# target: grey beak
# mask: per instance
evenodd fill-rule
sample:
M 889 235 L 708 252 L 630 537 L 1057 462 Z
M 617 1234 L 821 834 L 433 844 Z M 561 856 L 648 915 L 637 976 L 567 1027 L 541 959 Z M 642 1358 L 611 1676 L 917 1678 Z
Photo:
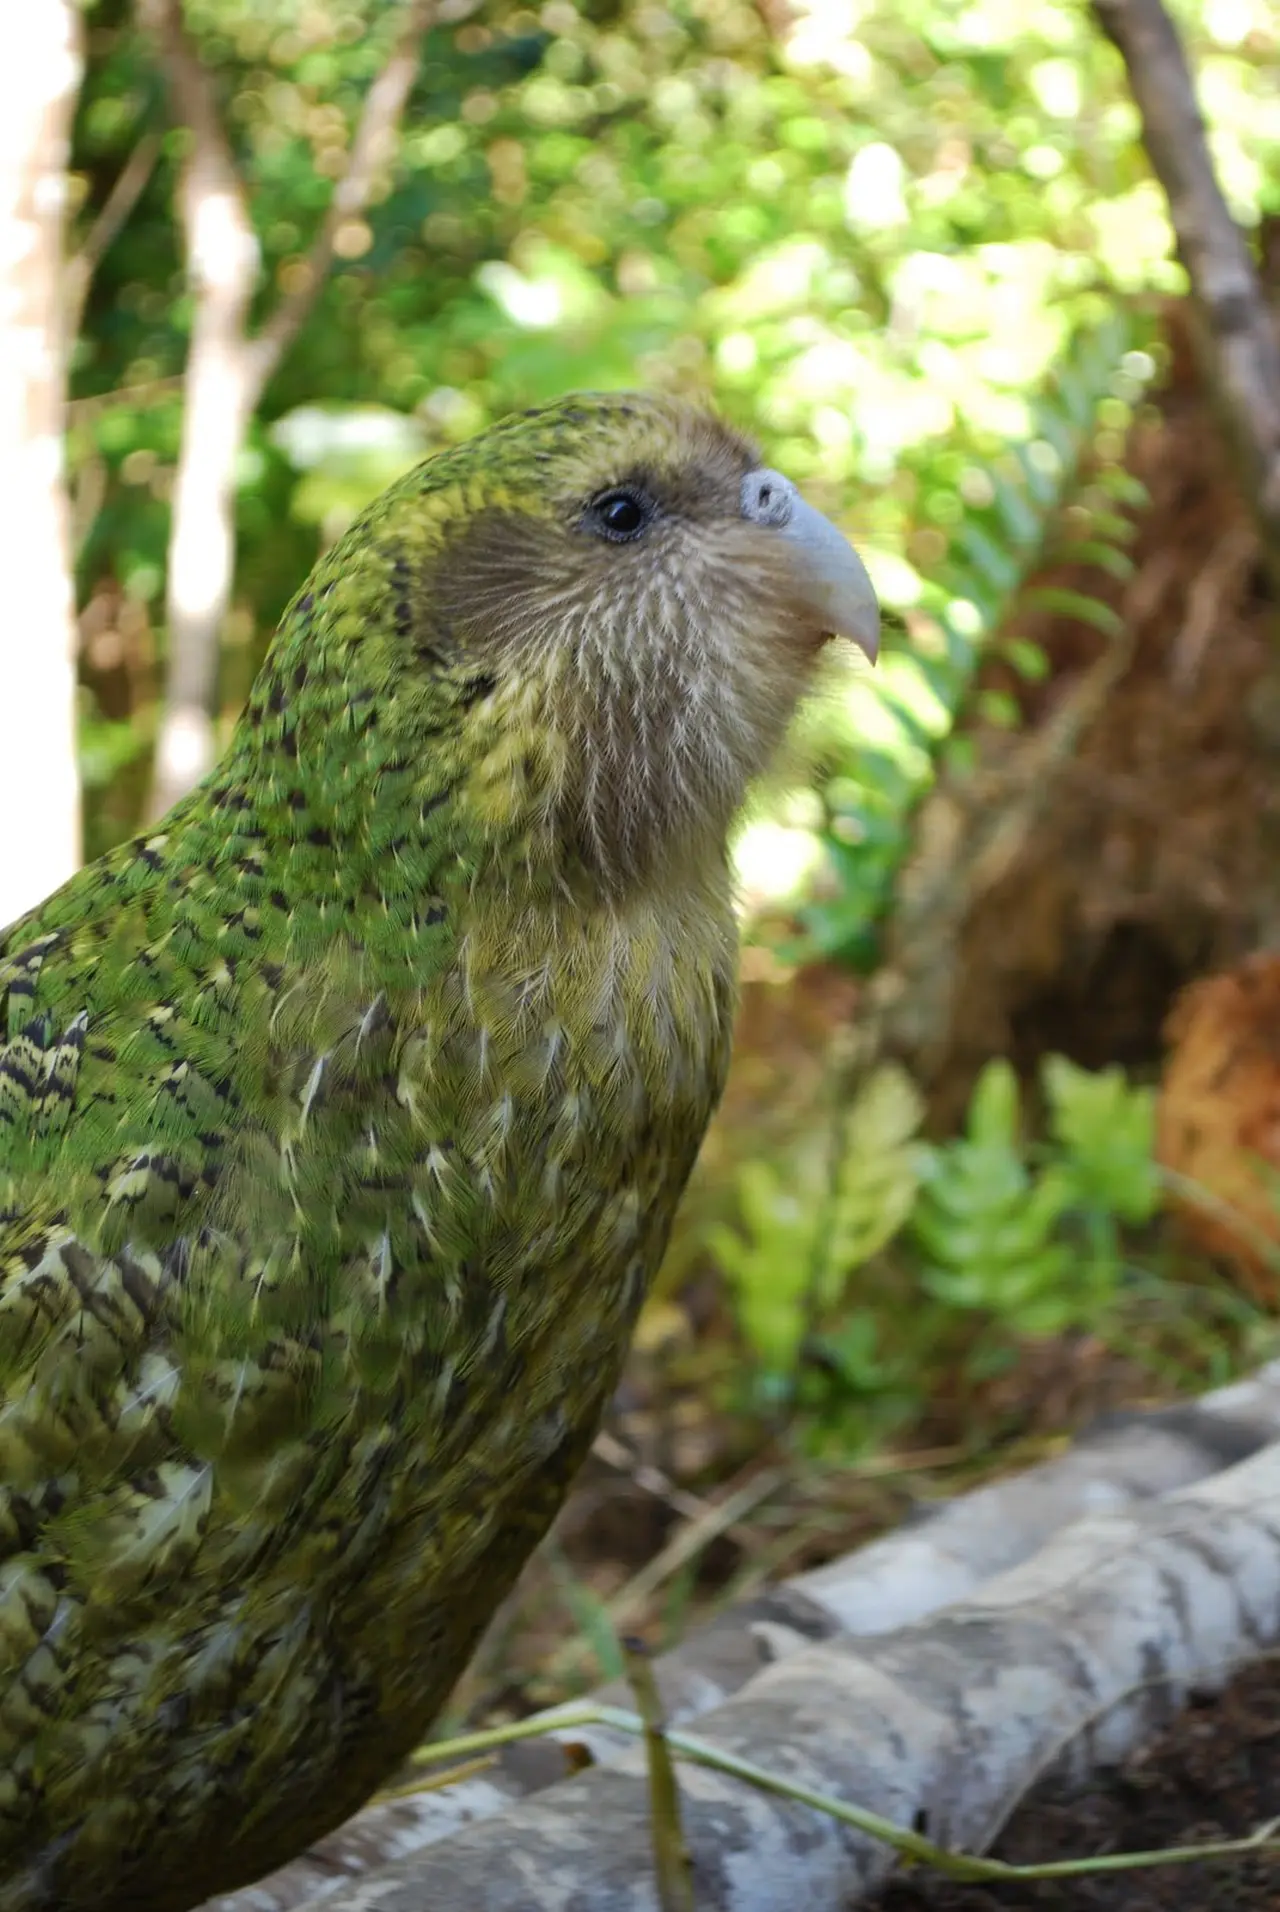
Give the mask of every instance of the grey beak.
M 802 499 L 792 483 L 776 471 L 763 468 L 749 472 L 742 482 L 742 513 L 750 521 L 776 528 L 796 545 L 800 561 L 797 566 L 798 585 L 825 631 L 853 639 L 873 663 L 878 655 L 880 628 L 879 608 L 871 581 L 858 554 L 833 523 Z

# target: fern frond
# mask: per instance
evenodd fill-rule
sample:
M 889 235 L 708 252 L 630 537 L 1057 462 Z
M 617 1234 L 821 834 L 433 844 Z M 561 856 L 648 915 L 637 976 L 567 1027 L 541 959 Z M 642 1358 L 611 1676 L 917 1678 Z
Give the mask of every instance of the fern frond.
M 1030 403 L 1027 434 L 983 462 L 972 458 L 955 493 L 960 509 L 947 549 L 910 620 L 912 648 L 887 655 L 876 679 L 860 678 L 851 692 L 850 731 L 871 741 L 849 745 L 824 789 L 827 878 L 823 894 L 803 911 L 812 954 L 835 955 L 869 969 L 878 957 L 878 932 L 893 897 L 896 875 L 912 846 L 912 815 L 936 779 L 941 762 L 965 742 L 955 732 L 969 704 L 979 664 L 994 646 L 1022 678 L 1043 677 L 1049 665 L 1040 647 L 1012 630 L 1012 615 L 1021 605 L 1079 619 L 1113 641 L 1122 631 L 1113 606 L 1081 586 L 1031 585 L 1047 567 L 1074 563 L 1119 579 L 1131 574 L 1132 519 L 1124 514 L 1146 502 L 1142 486 L 1119 464 L 1119 430 L 1155 372 L 1151 323 L 1142 313 L 1117 304 L 1106 322 L 1079 329 L 1042 389 Z M 1019 721 L 1016 699 L 990 691 L 979 710 L 984 720 L 1010 727 Z

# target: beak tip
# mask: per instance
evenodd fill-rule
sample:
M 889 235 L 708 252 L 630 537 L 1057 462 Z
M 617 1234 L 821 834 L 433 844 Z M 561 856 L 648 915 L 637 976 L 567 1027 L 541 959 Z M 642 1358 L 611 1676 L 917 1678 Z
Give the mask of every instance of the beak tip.
M 818 610 L 828 631 L 854 641 L 874 666 L 879 654 L 881 627 L 880 609 L 872 582 L 857 551 L 832 522 L 793 493 L 784 530 L 804 563 L 802 588 L 812 609 Z
M 853 640 L 873 668 L 877 664 L 881 646 L 881 635 L 878 616 L 872 626 L 866 623 L 858 630 L 851 634 Z

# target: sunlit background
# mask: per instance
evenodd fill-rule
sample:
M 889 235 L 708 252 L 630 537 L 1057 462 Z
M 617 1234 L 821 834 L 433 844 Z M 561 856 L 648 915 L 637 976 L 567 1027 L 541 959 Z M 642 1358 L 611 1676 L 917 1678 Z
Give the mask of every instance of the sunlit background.
M 640 384 L 709 394 L 860 540 L 886 608 L 904 615 L 914 644 L 853 693 L 845 733 L 892 755 L 910 786 L 925 772 L 914 730 L 946 731 L 971 659 L 1014 580 L 980 541 L 998 448 L 1016 446 L 1032 490 L 1061 485 L 1074 450 L 1040 428 L 1040 388 L 1074 349 L 1093 343 L 1076 428 L 1120 435 L 1153 365 L 1139 312 L 1118 307 L 1115 294 L 1177 290 L 1167 215 L 1142 157 L 1119 63 L 1079 5 L 1014 0 L 798 0 L 798 5 L 583 6 L 552 0 L 540 10 L 441 8 L 463 17 L 433 30 L 384 196 L 339 231 L 333 278 L 255 417 L 238 471 L 236 579 L 221 679 L 223 727 L 232 721 L 277 614 L 320 546 L 399 470 L 506 411 L 581 386 Z M 172 130 L 141 206 L 99 270 L 73 361 L 72 467 L 78 510 L 77 574 L 86 634 L 83 732 L 90 854 L 135 826 L 154 726 L 168 500 L 178 440 L 188 309 L 169 203 L 183 135 Z M 216 74 L 263 251 L 262 297 L 291 286 L 394 21 L 394 9 L 285 0 L 192 0 L 186 13 Z M 1256 224 L 1280 150 L 1275 13 L 1261 0 L 1211 0 L 1183 10 L 1223 180 L 1239 217 Z M 90 62 L 76 135 L 76 189 L 98 198 L 147 128 L 166 125 L 158 83 L 127 6 L 104 0 L 89 11 Z M 784 888 L 815 867 L 810 823 L 759 829 L 742 850 L 752 889 Z M 839 802 L 857 810 L 858 755 L 850 746 Z

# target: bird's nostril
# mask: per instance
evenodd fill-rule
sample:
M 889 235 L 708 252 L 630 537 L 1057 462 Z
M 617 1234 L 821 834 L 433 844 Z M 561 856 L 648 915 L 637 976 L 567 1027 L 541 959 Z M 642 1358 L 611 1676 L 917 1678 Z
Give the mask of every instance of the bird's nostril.
M 775 472 L 757 471 L 746 476 L 743 482 L 741 501 L 743 514 L 759 524 L 777 527 L 787 523 L 792 507 L 792 489 L 787 480 Z

